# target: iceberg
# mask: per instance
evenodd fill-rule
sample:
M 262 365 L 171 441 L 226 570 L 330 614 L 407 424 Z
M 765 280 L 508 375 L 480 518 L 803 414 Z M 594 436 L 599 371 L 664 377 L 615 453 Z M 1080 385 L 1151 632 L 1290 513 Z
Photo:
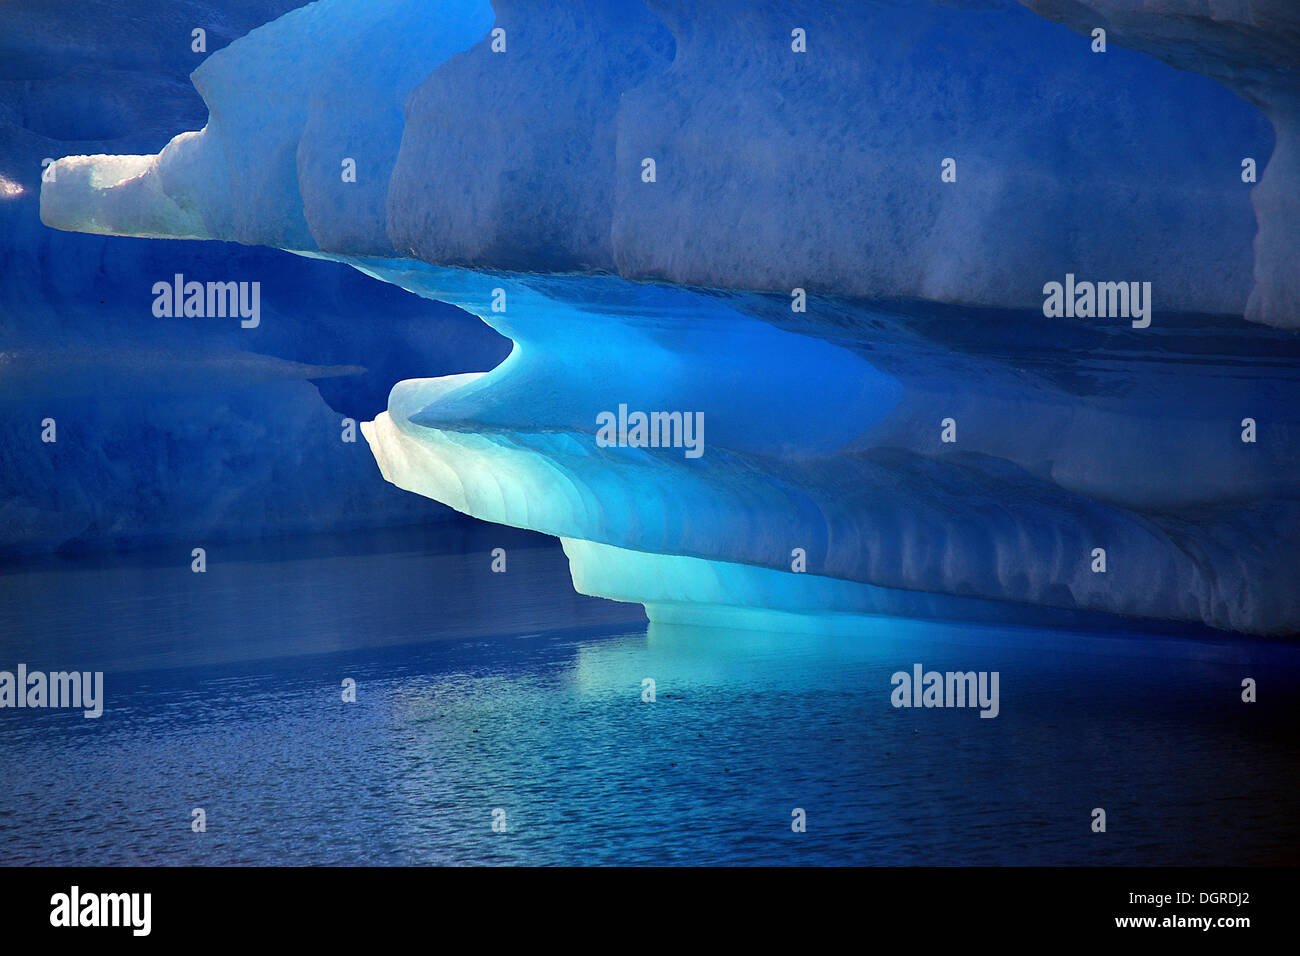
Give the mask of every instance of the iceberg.
M 387 481 L 480 519 L 561 537 L 579 591 L 645 604 L 652 621 L 762 627 L 775 616 L 847 626 L 874 613 L 1017 620 L 1033 614 L 1116 614 L 1270 635 L 1300 631 L 1300 444 L 1300 288 L 1294 280 L 1296 174 L 1288 109 L 1292 54 L 1274 49 L 1294 18 L 1279 5 L 1260 4 L 1248 26 L 1108 4 L 808 2 L 773 9 L 730 0 L 705 7 L 667 0 L 554 3 L 321 0 L 261 27 L 205 60 L 192 77 L 210 112 L 204 128 L 179 133 L 157 154 L 64 156 L 40 190 L 41 221 L 62 231 L 261 243 L 353 270 L 476 319 L 513 344 L 504 359 L 399 381 L 363 433 Z M 649 416 L 694 415 L 705 427 L 699 456 L 625 428 L 629 409 Z M 1144 292 L 1141 315 L 1097 306 L 1131 284 Z M 1043 302 L 1050 287 L 1074 288 L 1091 290 L 1059 313 Z M 601 440 L 601 422 L 620 421 L 618 442 Z M 1264 171 L 1257 187 L 1245 176 L 1246 158 Z M 1111 34 L 1097 50 L 1092 21 Z

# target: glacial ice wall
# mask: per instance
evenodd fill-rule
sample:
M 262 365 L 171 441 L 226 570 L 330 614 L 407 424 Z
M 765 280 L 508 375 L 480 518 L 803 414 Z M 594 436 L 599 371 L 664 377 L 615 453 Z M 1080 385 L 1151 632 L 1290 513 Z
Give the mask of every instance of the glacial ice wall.
M 1285 261 L 1290 224 L 1242 178 L 1243 157 L 1255 157 L 1268 182 L 1294 187 L 1279 121 L 1190 52 L 1174 66 L 1125 46 L 1121 29 L 1096 53 L 1078 4 L 1067 26 L 1007 2 L 688 4 L 665 0 L 555 4 L 324 0 L 271 23 L 209 58 L 194 76 L 211 114 L 203 130 L 180 133 L 158 155 L 64 157 L 41 192 L 42 221 L 63 230 L 260 242 L 343 263 L 429 300 L 457 305 L 514 342 L 513 352 L 491 370 L 401 381 L 365 434 L 387 480 L 486 520 L 544 531 L 564 539 L 579 589 L 645 603 L 655 620 L 752 621 L 754 614 L 958 613 L 1011 620 L 1025 606 L 1185 621 L 1262 634 L 1300 631 L 1300 497 L 1298 303 L 1276 264 Z M 1043 314 L 1044 283 L 1067 277 L 1151 283 L 1152 323 Z M 599 416 L 626 408 L 701 416 L 703 449 L 608 447 L 595 440 Z M 1289 83 L 1286 64 L 1254 52 L 1273 22 L 1264 6 L 1257 34 L 1242 30 L 1224 60 L 1271 96 Z

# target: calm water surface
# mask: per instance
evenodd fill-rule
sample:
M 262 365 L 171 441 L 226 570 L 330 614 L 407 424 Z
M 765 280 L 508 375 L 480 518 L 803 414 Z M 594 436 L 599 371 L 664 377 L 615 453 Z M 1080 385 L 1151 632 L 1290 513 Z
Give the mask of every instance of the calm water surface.
M 1143 864 L 1294 863 L 1300 860 L 1299 652 L 1293 643 L 1236 638 L 986 627 L 880 619 L 852 638 L 647 626 L 639 609 L 573 595 L 562 551 L 547 539 L 502 529 L 450 527 L 212 547 L 205 575 L 190 572 L 188 548 L 112 556 L 28 560 L 0 569 L 0 668 L 105 670 L 106 710 L 98 721 L 68 711 L 0 710 L 0 864 L 177 864 Z M 894 709 L 889 676 L 916 663 L 928 669 L 1000 672 L 1000 716 L 982 720 L 975 709 Z M 1259 681 L 1259 703 L 1240 703 L 1240 681 Z M 491 548 L 507 548 L 507 573 L 490 573 Z M 1108 833 L 1089 832 L 1092 808 L 1107 809 Z M 191 810 L 206 810 L 207 833 L 191 833 Z M 357 681 L 357 703 L 340 699 L 345 677 Z M 807 814 L 807 833 L 790 830 L 795 807 Z M 656 681 L 656 701 L 641 701 L 644 678 Z M 491 829 L 496 808 L 505 810 L 506 833 Z

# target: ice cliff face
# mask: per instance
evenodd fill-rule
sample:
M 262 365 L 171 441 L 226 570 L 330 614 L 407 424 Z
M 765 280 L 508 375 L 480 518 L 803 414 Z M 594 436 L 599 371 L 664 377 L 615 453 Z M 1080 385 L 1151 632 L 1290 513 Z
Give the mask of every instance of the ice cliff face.
M 1263 7 L 1250 28 L 1203 34 L 1192 19 L 1112 10 L 1107 50 L 1093 53 L 1087 6 L 1030 10 L 1016 3 L 514 3 L 323 0 L 273 22 L 208 58 L 193 77 L 211 112 L 203 130 L 179 134 L 157 155 L 64 157 L 41 192 L 41 219 L 62 230 L 259 242 L 342 262 L 424 298 L 459 306 L 515 342 L 514 352 L 491 372 L 401 382 L 365 433 L 386 479 L 481 518 L 563 537 L 579 590 L 645 603 L 654 619 L 760 624 L 764 614 L 828 615 L 957 613 L 1002 621 L 1029 607 L 1193 621 L 1241 631 L 1290 632 L 1300 627 L 1300 477 L 1296 327 L 1300 314 L 1292 264 L 1294 176 L 1283 109 L 1291 62 L 1272 48 L 1288 15 Z M 1153 321 L 1044 315 L 1044 284 L 1082 279 L 1150 283 Z M 700 452 L 601 441 L 599 422 L 630 410 L 700 416 Z M 1257 188 L 1242 180 L 1245 157 L 1266 171 Z

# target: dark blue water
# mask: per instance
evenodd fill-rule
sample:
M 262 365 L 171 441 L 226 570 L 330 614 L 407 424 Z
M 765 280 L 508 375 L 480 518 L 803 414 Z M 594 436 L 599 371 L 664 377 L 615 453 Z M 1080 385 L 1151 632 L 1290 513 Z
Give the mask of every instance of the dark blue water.
M 0 669 L 104 669 L 107 703 L 98 721 L 68 711 L 0 710 L 0 863 L 391 864 L 678 864 L 1227 864 L 1298 862 L 1300 651 L 1287 642 L 988 627 L 881 620 L 851 638 L 645 626 L 638 609 L 575 596 L 560 549 L 537 536 L 496 529 L 455 527 L 336 538 L 311 538 L 209 550 L 207 574 L 192 574 L 187 550 L 30 561 L 0 571 Z M 975 709 L 894 709 L 889 676 L 916 663 L 935 670 L 998 670 L 1001 714 L 982 720 Z M 1242 677 L 1259 681 L 1259 703 L 1240 702 Z M 489 550 L 507 548 L 508 572 L 491 574 Z M 1107 811 L 1107 833 L 1089 831 L 1094 807 Z M 191 810 L 206 811 L 207 832 L 191 832 Z M 357 681 L 357 703 L 341 701 L 343 679 Z M 806 812 L 807 832 L 790 829 L 795 807 Z M 644 678 L 656 681 L 656 701 L 642 702 Z M 491 828 L 496 808 L 505 810 L 505 833 Z

